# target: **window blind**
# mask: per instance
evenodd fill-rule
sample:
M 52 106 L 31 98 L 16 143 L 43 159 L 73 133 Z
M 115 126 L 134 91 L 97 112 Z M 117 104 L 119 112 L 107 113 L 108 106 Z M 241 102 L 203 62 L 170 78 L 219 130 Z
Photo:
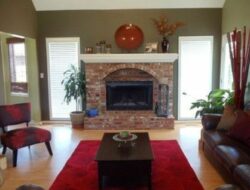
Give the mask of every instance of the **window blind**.
M 50 111 L 50 119 L 68 119 L 71 111 L 75 111 L 76 104 L 73 100 L 68 106 L 64 101 L 64 94 L 65 96 L 64 86 L 60 83 L 63 79 L 63 73 L 68 69 L 69 69 L 71 64 L 77 66 L 79 65 L 79 38 L 46 38 L 47 48 L 48 67 L 49 81 L 49 89 Z

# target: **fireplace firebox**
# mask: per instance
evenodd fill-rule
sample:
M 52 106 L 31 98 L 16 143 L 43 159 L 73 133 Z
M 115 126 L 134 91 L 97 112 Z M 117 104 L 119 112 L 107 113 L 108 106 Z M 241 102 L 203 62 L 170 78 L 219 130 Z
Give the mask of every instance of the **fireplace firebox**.
M 106 104 L 107 110 L 152 110 L 153 104 L 153 82 L 151 81 L 107 81 L 106 84 Z

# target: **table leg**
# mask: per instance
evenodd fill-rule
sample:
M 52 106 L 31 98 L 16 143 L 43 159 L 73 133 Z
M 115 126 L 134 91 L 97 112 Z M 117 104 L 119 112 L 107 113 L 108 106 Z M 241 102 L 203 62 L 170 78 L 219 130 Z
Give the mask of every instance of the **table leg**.
M 151 172 L 148 176 L 148 190 L 152 190 L 152 185 L 151 176 Z
M 152 165 L 151 161 L 149 165 L 148 178 L 148 190 L 152 190 Z
M 102 179 L 102 174 L 101 176 L 100 172 L 98 172 L 98 178 L 99 190 L 102 190 L 103 184 L 102 185 L 103 180 Z
M 102 170 L 102 166 L 99 162 L 98 165 L 98 180 L 99 190 L 102 190 L 103 188 L 103 179 Z

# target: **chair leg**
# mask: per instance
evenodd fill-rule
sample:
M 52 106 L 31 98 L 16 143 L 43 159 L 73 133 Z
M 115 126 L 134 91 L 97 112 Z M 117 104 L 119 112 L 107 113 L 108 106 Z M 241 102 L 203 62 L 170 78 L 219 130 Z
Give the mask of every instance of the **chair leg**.
M 5 146 L 3 146 L 2 154 L 5 154 L 7 149 L 7 147 Z
M 17 165 L 17 160 L 18 150 L 16 149 L 14 150 L 13 151 L 13 167 L 16 167 Z
M 45 142 L 46 146 L 48 151 L 51 156 L 53 155 L 52 150 L 50 144 L 50 142 Z

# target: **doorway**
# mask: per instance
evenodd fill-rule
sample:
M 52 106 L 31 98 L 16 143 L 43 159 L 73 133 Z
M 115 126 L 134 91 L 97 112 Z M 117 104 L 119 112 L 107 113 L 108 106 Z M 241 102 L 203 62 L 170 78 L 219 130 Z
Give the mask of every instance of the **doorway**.
M 196 110 L 190 110 L 191 104 L 198 99 L 202 99 L 206 97 L 212 88 L 212 71 L 213 49 L 213 36 L 194 36 L 190 37 L 179 37 L 179 53 L 178 76 L 178 120 L 187 120 L 194 119 Z
M 49 95 L 50 117 L 51 120 L 68 120 L 69 118 L 70 112 L 75 111 L 76 103 L 73 101 L 68 104 L 64 103 L 64 97 L 65 93 L 63 85 L 61 83 L 64 77 L 64 72 L 70 68 L 70 65 L 79 66 L 80 42 L 80 38 L 46 38 L 47 59 L 48 61 L 48 77 Z

